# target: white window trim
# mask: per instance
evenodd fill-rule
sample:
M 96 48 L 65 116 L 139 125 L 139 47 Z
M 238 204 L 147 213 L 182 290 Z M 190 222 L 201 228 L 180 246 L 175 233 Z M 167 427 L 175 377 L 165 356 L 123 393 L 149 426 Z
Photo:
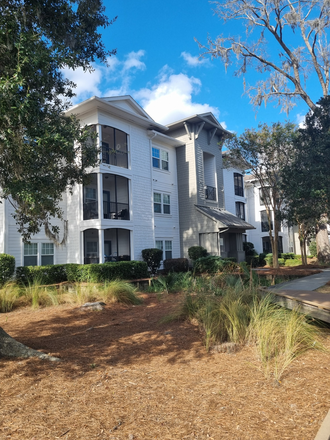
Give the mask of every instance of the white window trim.
M 152 166 L 153 169 L 159 171 L 167 173 L 171 172 L 170 171 L 170 152 L 166 149 L 156 146 L 152 146 L 151 156 Z M 168 157 L 168 160 L 166 161 L 168 165 L 168 169 L 164 169 L 162 166 L 162 152 L 163 152 L 167 153 Z M 160 166 L 161 167 L 154 167 L 153 162 L 153 160 L 154 158 L 159 160 Z M 159 152 L 159 158 L 156 158 L 153 154 L 153 150 L 158 150 Z
M 153 193 L 153 211 L 154 215 L 160 216 L 168 218 L 172 216 L 172 211 L 171 194 L 160 191 L 154 190 Z M 161 202 L 159 203 L 154 201 L 154 195 L 156 194 L 160 194 L 161 196 Z M 154 204 L 156 203 L 161 205 L 161 212 L 155 212 L 154 208 Z M 164 195 L 168 196 L 170 198 L 170 202 L 169 204 L 167 203 L 164 204 Z M 164 210 L 164 205 L 169 206 L 170 208 L 170 213 L 165 213 Z
M 163 257 L 162 261 L 166 260 L 166 255 L 165 242 L 170 242 L 171 244 L 171 251 L 172 255 L 171 258 L 173 258 L 173 241 L 174 241 L 172 237 L 168 238 L 168 237 L 164 238 L 155 238 L 155 246 L 157 249 L 156 243 L 157 241 L 162 242 L 162 245 Z
M 49 255 L 53 255 L 53 265 L 57 264 L 56 259 L 56 247 L 54 243 L 46 239 L 36 239 L 32 241 L 31 240 L 31 244 L 37 244 L 37 266 L 41 266 L 42 254 L 42 245 L 43 243 L 48 244 L 53 244 L 53 249 L 54 253 L 52 254 L 47 254 Z M 25 258 L 24 251 L 24 243 L 22 240 L 21 253 L 21 266 L 24 266 L 24 256 Z

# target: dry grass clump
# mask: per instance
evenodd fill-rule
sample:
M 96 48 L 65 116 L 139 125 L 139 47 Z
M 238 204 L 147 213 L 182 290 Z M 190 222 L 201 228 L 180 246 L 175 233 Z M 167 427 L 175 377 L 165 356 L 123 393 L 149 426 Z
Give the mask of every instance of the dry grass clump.
M 272 296 L 261 297 L 253 284 L 245 285 L 238 279 L 235 284 L 230 279 L 230 286 L 224 289 L 222 296 L 215 296 L 211 294 L 200 294 L 190 293 L 186 295 L 178 313 L 171 318 L 185 318 L 197 320 L 204 336 L 207 350 L 213 345 L 226 342 L 232 342 L 238 344 L 253 344 L 255 348 L 263 370 L 266 377 L 274 377 L 278 382 L 284 372 L 294 359 L 310 349 L 323 349 L 322 340 L 322 330 L 318 327 L 309 323 L 307 317 L 296 310 L 291 311 L 278 306 L 272 302 Z
M 11 283 L 6 283 L 8 284 L 3 285 L 0 290 L 0 313 L 6 313 L 12 311 L 15 306 L 20 296 L 20 291 L 19 287 L 15 284 Z
M 117 303 L 121 303 L 129 305 L 138 305 L 142 303 L 142 300 L 136 294 L 136 288 L 130 283 L 125 282 L 120 280 L 113 280 L 115 281 L 106 282 L 103 287 L 101 293 L 101 297 L 103 301 L 107 302 Z

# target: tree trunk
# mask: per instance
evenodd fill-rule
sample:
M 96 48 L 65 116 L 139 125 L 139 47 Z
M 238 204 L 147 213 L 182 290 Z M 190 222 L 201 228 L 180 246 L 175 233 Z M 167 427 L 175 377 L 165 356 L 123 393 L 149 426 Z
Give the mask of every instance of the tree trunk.
M 317 250 L 317 257 L 320 262 L 330 262 L 330 248 L 328 234 L 327 225 L 326 220 L 327 220 L 325 216 L 324 215 L 322 219 L 321 217 L 321 221 L 317 226 L 316 240 Z
M 10 336 L 0 327 L 0 357 L 14 357 L 23 358 L 36 357 L 47 360 L 52 361 L 60 361 L 60 359 L 46 354 L 30 348 L 19 342 L 14 339 Z

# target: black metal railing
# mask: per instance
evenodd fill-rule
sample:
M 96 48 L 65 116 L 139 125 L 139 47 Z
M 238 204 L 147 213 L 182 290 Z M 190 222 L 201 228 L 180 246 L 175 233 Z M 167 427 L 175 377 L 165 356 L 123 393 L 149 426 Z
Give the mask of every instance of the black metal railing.
M 96 201 L 89 201 L 91 202 L 87 202 L 83 203 L 83 219 L 85 220 L 94 219 L 98 219 L 98 202 Z
M 128 203 L 108 202 L 104 201 L 103 204 L 103 215 L 105 219 L 110 219 L 129 220 L 130 218 L 129 211 L 129 207 Z
M 206 186 L 205 189 L 205 199 L 212 200 L 216 200 L 216 188 L 211 186 Z

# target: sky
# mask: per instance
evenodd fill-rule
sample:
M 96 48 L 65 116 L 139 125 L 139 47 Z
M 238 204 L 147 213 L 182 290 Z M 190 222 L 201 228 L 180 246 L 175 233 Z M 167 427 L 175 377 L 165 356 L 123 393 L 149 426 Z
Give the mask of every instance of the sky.
M 199 113 L 212 112 L 225 129 L 239 134 L 248 128 L 257 128 L 259 123 L 268 123 L 290 121 L 300 124 L 308 110 L 307 105 L 301 100 L 288 116 L 272 103 L 261 107 L 256 111 L 250 103 L 249 97 L 244 94 L 243 78 L 235 76 L 233 67 L 226 70 L 221 60 L 207 57 L 201 58 L 201 52 L 196 40 L 206 45 L 208 36 L 215 38 L 220 34 L 229 35 L 236 35 L 243 30 L 239 22 L 224 25 L 213 11 L 215 5 L 206 0 L 169 0 L 162 2 L 155 0 L 104 0 L 107 16 L 111 19 L 117 16 L 117 20 L 109 27 L 101 31 L 104 42 L 108 50 L 117 49 L 117 55 L 109 58 L 108 65 L 94 64 L 94 73 L 85 73 L 79 69 L 72 71 L 65 70 L 64 74 L 77 84 L 73 105 L 93 96 L 103 97 L 125 95 L 131 95 L 157 123 L 166 124 Z M 245 77 L 247 84 L 254 84 L 259 75 L 252 70 Z M 316 102 L 321 94 L 311 83 L 311 93 Z

